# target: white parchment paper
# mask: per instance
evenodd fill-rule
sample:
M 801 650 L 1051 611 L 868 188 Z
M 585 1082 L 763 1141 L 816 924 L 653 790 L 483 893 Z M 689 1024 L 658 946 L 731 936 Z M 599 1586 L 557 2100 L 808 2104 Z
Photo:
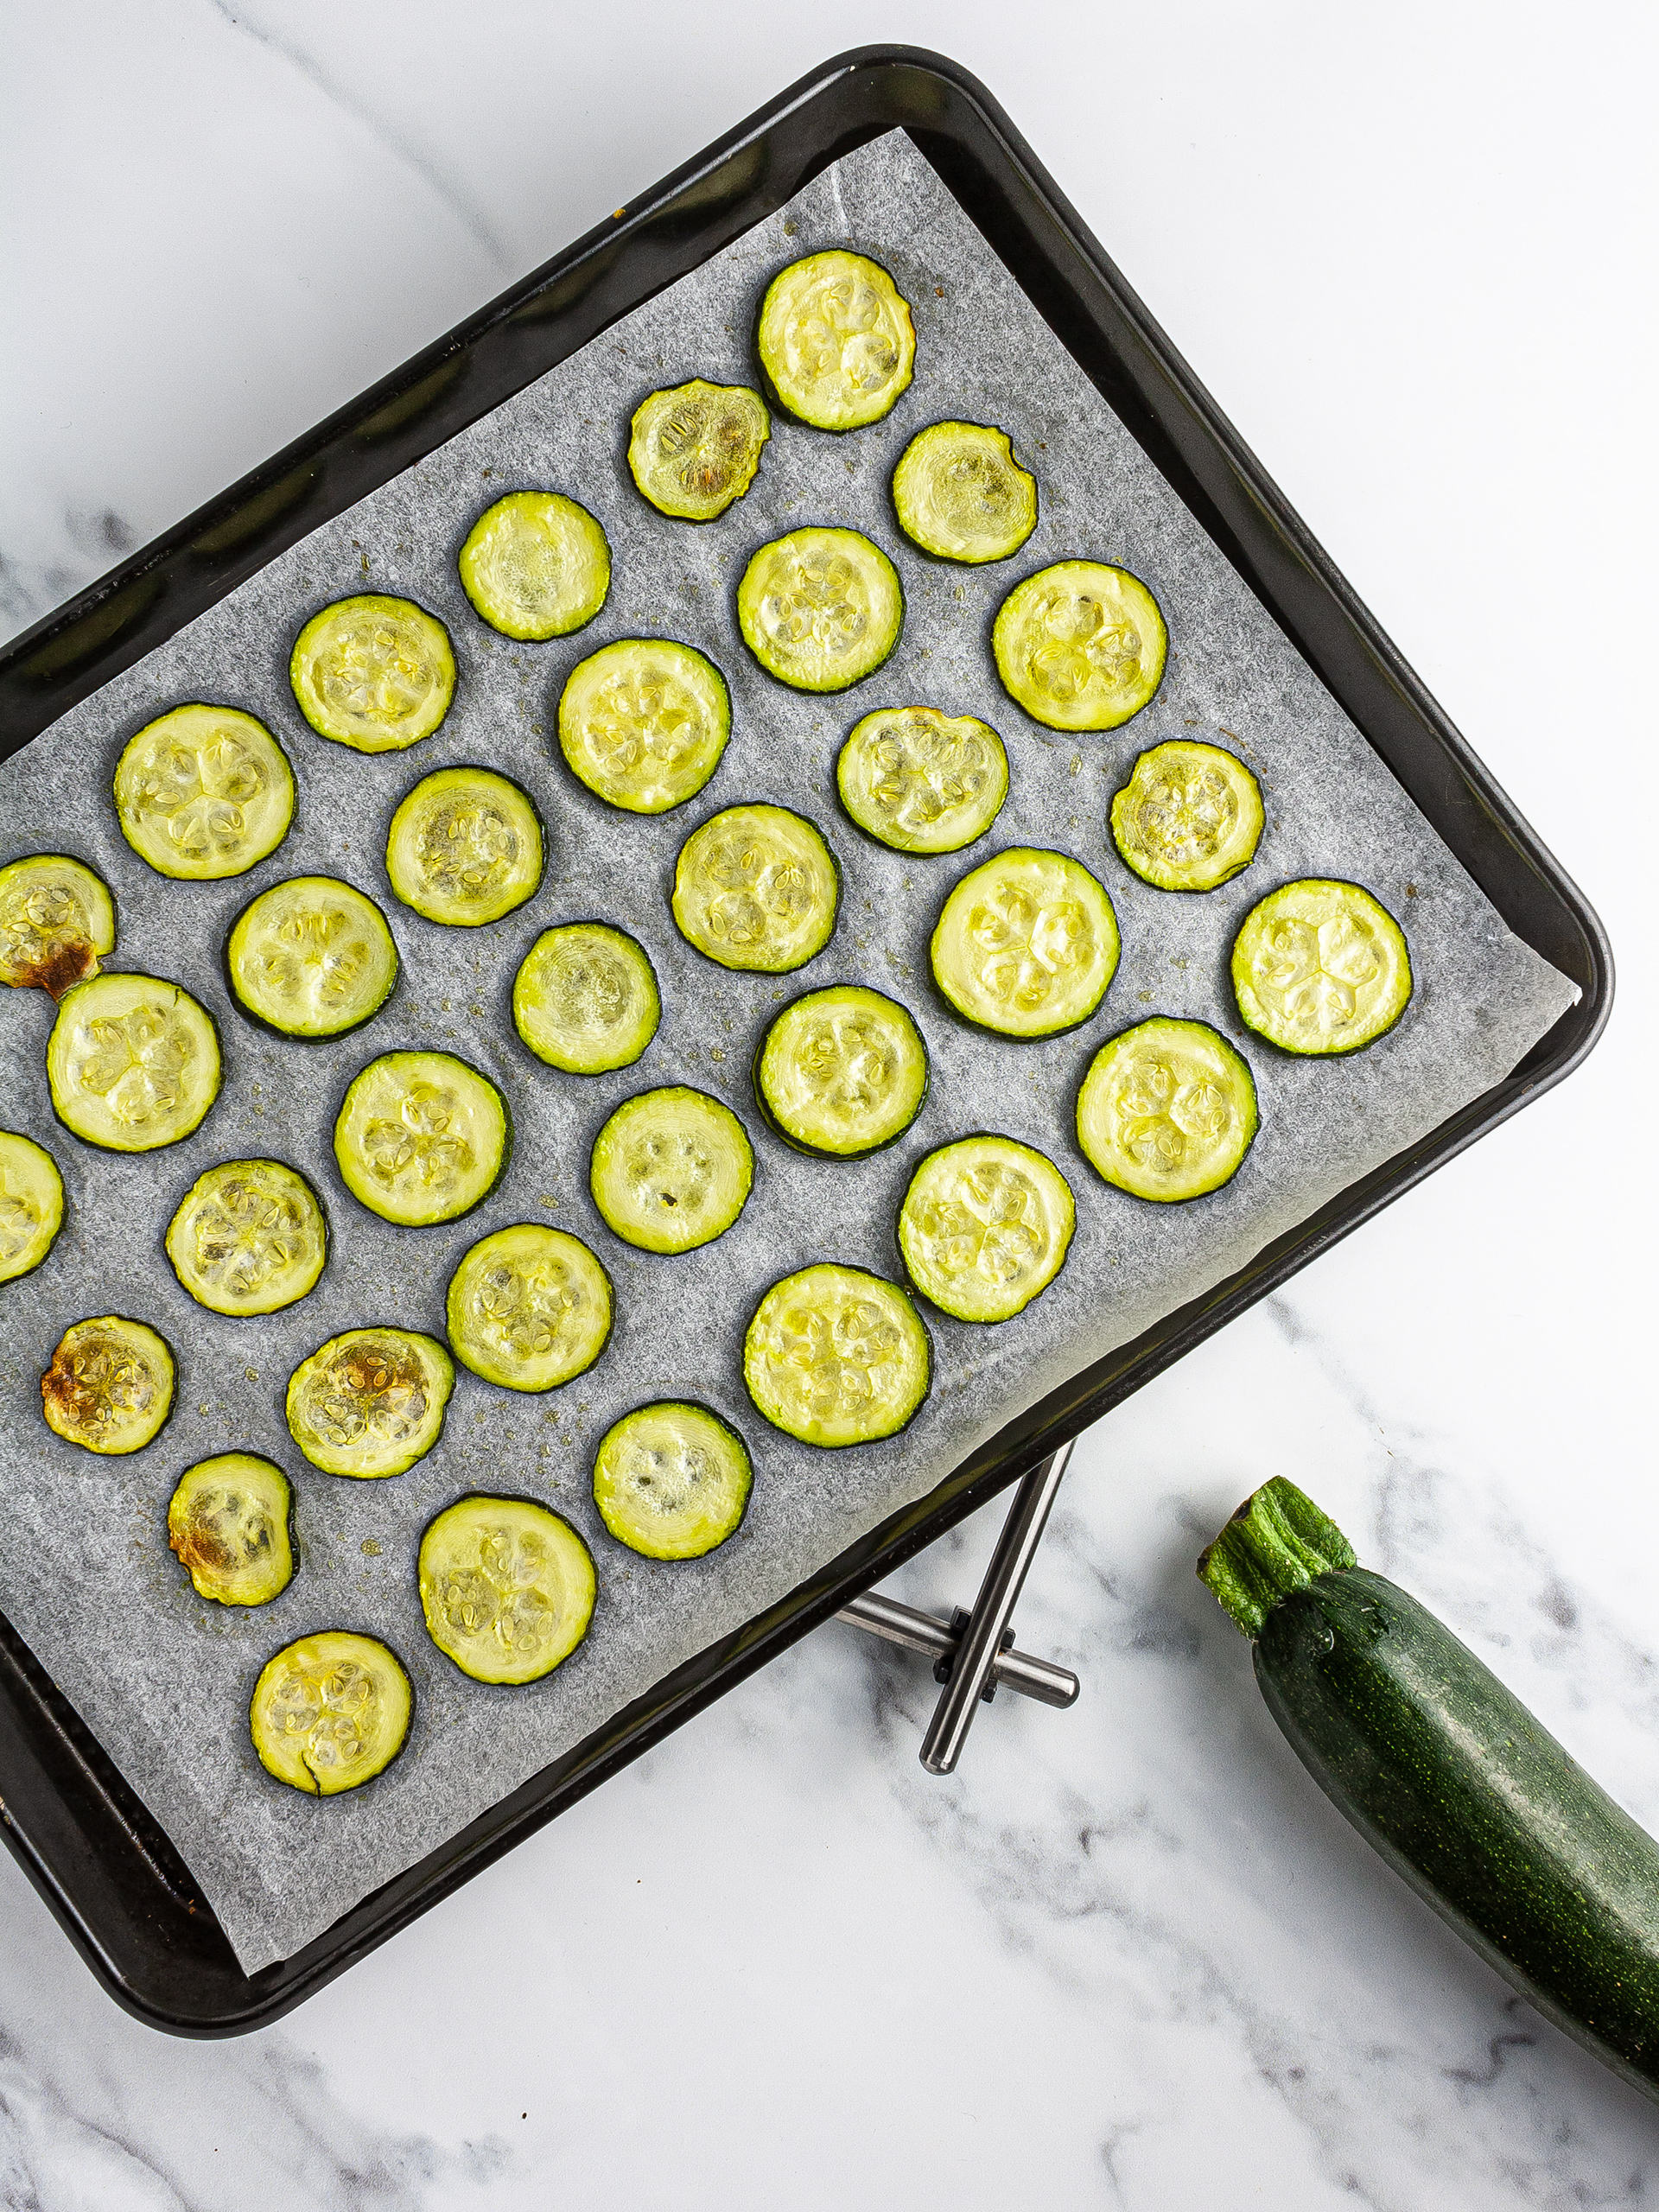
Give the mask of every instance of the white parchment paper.
M 178 1845 L 249 1971 L 288 1955 L 683 1661 L 776 1599 L 1055 1383 L 1198 1292 L 1507 1072 L 1574 998 L 1573 987 L 1515 938 L 1062 348 L 915 148 L 898 132 L 843 159 L 780 212 L 451 442 L 289 552 L 0 767 L 0 861 L 46 848 L 85 857 L 115 888 L 121 933 L 112 963 L 182 982 L 219 1019 L 226 1071 L 222 1099 L 184 1144 L 131 1158 L 85 1148 L 54 1122 L 42 1064 L 53 1007 L 39 992 L 0 994 L 1 1121 L 46 1143 L 65 1174 L 68 1222 L 47 1264 L 0 1294 L 0 1604 Z M 823 1256 L 897 1274 L 893 1216 L 921 1154 L 977 1128 L 1003 1128 L 1053 1156 L 1077 1192 L 1078 1235 L 1061 1278 L 1016 1321 L 985 1331 L 935 1318 L 936 1389 L 912 1429 L 891 1445 L 823 1453 L 770 1431 L 743 1393 L 740 1340 L 760 1292 L 782 1272 Z M 290 1370 L 334 1332 L 382 1321 L 442 1332 L 444 1282 L 476 1237 L 520 1218 L 555 1221 L 592 1243 L 616 1283 L 616 1334 L 594 1371 L 543 1398 L 494 1389 L 462 1371 L 442 1443 L 404 1478 L 363 1484 L 319 1474 L 292 1447 L 281 1408 Z M 623 462 L 630 413 L 647 391 L 694 377 L 753 383 L 752 330 L 765 283 L 791 257 L 835 245 L 867 250 L 889 266 L 916 313 L 916 381 L 887 420 L 839 439 L 779 420 L 753 490 L 713 525 L 667 522 L 636 496 Z M 1082 1032 L 1033 1046 L 995 1039 L 956 1022 L 931 992 L 925 948 L 940 902 L 960 873 L 1002 844 L 1057 845 L 1096 870 L 1118 908 L 1124 956 L 1103 1009 Z M 543 1683 L 495 1690 L 467 1681 L 427 1640 L 414 1585 L 416 1544 L 431 1514 L 472 1487 L 539 1495 L 582 1529 L 599 1562 L 600 1605 L 588 1642 Z M 1103 1038 L 1153 1012 L 1205 1018 L 1243 1044 L 1260 1086 L 1262 1131 L 1235 1181 L 1192 1205 L 1146 1207 L 1102 1184 L 1077 1151 L 1071 1109 L 1084 1068 Z M 1360 878 L 1404 924 L 1418 991 L 1397 1031 L 1352 1059 L 1296 1062 L 1245 1036 L 1226 988 L 1226 952 L 1243 913 L 1272 884 L 1306 873 Z M 175 885 L 149 872 L 119 838 L 107 791 L 130 732 L 169 705 L 201 696 L 257 713 L 289 749 L 301 797 L 290 837 L 250 876 L 219 886 Z M 374 1054 L 429 1044 L 474 1059 L 508 1095 L 518 1140 L 504 1183 L 472 1217 L 434 1230 L 399 1231 L 357 1205 L 337 1177 L 328 1134 L 345 1084 Z M 747 1067 L 768 1019 L 797 992 L 843 977 L 870 982 L 911 1007 L 933 1056 L 930 1102 L 903 1143 L 860 1164 L 809 1161 L 772 1139 L 752 1107 Z M 1156 591 L 1173 636 L 1168 675 L 1151 707 L 1110 737 L 1057 738 L 1014 709 L 996 683 L 987 641 L 996 605 L 1019 576 L 1067 556 L 1122 562 Z M 708 651 L 732 684 L 734 740 L 704 794 L 656 820 L 609 810 L 565 772 L 551 732 L 563 677 L 601 642 L 667 633 Z M 827 951 L 784 980 L 727 974 L 679 939 L 666 900 L 679 842 L 716 807 L 756 798 L 796 806 L 823 826 L 844 868 L 842 918 Z M 344 875 L 385 906 L 404 962 L 397 994 L 363 1032 L 321 1045 L 283 1042 L 250 1026 L 224 988 L 219 952 L 230 919 L 258 888 L 308 871 Z M 756 668 L 735 632 L 732 591 L 753 547 L 794 524 L 861 527 L 895 558 L 909 610 L 894 657 L 853 694 L 823 700 L 787 691 Z M 758 1152 L 755 1195 L 734 1230 L 697 1254 L 656 1258 L 620 1243 L 596 1215 L 585 1180 L 592 1136 L 623 1096 L 677 1081 L 718 1093 L 745 1118 Z M 404 1659 L 418 1700 L 410 1747 L 388 1773 L 357 1794 L 319 1803 L 272 1782 L 251 1751 L 245 1708 L 259 1666 L 283 1642 L 326 1625 L 377 1633 Z M 457 702 L 440 733 L 410 753 L 365 758 L 316 738 L 296 714 L 284 672 L 294 633 L 318 606 L 359 588 L 410 594 L 449 624 L 461 667 Z M 990 836 L 963 856 L 910 860 L 873 845 L 839 813 L 832 771 L 845 730 L 871 708 L 920 701 L 988 719 L 1009 747 L 1012 794 Z M 710 1401 L 746 1434 L 758 1465 L 753 1505 L 739 1535 L 704 1562 L 654 1565 L 609 1540 L 588 1495 L 593 1444 L 620 1412 L 665 1394 Z M 495 927 L 446 931 L 391 900 L 382 857 L 391 810 L 416 778 L 454 760 L 496 764 L 533 792 L 549 827 L 549 869 L 537 899 Z M 207 1313 L 177 1286 L 160 1241 L 181 1195 L 213 1160 L 257 1154 L 296 1163 L 318 1185 L 332 1217 L 332 1260 L 315 1293 L 277 1317 L 239 1323 Z M 1188 731 L 1238 751 L 1262 780 L 1268 823 L 1256 862 L 1209 897 L 1160 895 L 1118 863 L 1104 825 L 1109 800 L 1139 749 Z M 621 924 L 646 944 L 664 988 L 663 1027 L 637 1066 L 590 1081 L 556 1074 L 518 1046 L 507 1009 L 515 967 L 542 928 L 592 916 Z M 614 552 L 609 603 L 578 638 L 518 646 L 486 629 L 460 592 L 454 553 L 483 505 L 526 485 L 569 492 L 601 518 Z M 929 562 L 894 527 L 886 486 L 913 431 L 944 416 L 1001 424 L 1040 482 L 1041 522 L 1015 562 L 976 570 Z M 236 1446 L 275 1457 L 295 1478 L 301 1566 L 287 1592 L 251 1613 L 201 1602 L 166 1548 L 165 1503 L 186 1465 Z M 159 1327 L 179 1358 L 178 1409 L 156 1443 L 129 1459 L 103 1462 L 59 1441 L 42 1424 L 37 1378 L 67 1325 L 113 1309 Z

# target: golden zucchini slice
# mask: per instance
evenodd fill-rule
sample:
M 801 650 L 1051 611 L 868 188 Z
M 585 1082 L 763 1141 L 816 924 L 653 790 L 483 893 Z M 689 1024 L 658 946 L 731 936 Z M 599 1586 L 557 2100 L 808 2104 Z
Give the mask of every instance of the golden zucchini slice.
M 64 1212 L 64 1192 L 60 1175 L 50 1152 L 20 1133 L 0 1130 L 0 1283 L 17 1279 L 38 1267 L 50 1252 L 61 1227 Z
M 750 1395 L 765 1419 L 802 1442 L 833 1448 L 878 1440 L 902 1430 L 920 1408 L 931 1387 L 931 1344 L 925 1325 L 902 1288 L 860 1268 L 821 1262 L 785 1278 L 764 1294 L 744 1338 L 744 1374 Z
M 182 1287 L 200 1304 L 216 1313 L 235 1317 L 261 1316 L 280 1310 L 307 1296 L 321 1275 L 327 1252 L 327 1223 L 315 1190 L 299 1172 L 273 1159 L 224 1161 L 200 1176 L 177 1209 L 166 1233 L 165 1248 Z
M 270 1602 L 287 1586 L 295 1572 L 290 1527 L 293 1493 L 286 1476 L 276 1464 L 258 1455 L 237 1452 L 214 1456 L 187 1469 L 176 1485 L 168 1510 L 168 1541 L 200 1597 L 227 1605 L 254 1606 Z
M 386 1001 L 397 982 L 400 962 L 391 929 L 376 903 L 350 884 L 329 876 L 305 876 L 276 883 L 251 900 L 234 922 L 226 948 L 230 985 L 245 1013 L 283 1035 L 309 1039 L 341 1035 L 369 1020 Z
M 439 1440 L 454 1382 L 454 1366 L 444 1346 L 425 1333 L 385 1326 L 353 1329 L 327 1341 L 296 1369 L 288 1385 L 284 1409 L 291 1435 L 308 1461 L 330 1475 L 375 1480 L 401 1475 L 424 1456 Z
M 915 1121 L 927 1094 L 930 1071 L 926 1046 L 909 1012 L 894 1000 L 863 986 L 842 984 L 803 995 L 773 1020 L 755 1057 L 753 1080 L 757 1097 L 769 1121 L 790 1144 L 804 1151 L 842 1158 L 858 1157 L 893 1142 Z
M 334 1141 L 337 1163 L 348 1189 L 370 1210 L 399 1226 L 427 1226 L 459 1217 L 480 1203 L 499 1179 L 511 1147 L 511 1126 L 505 1099 L 487 1077 L 451 1054 L 432 1052 L 393 1052 L 368 1063 L 349 1086 L 336 1120 Z
M 104 973 L 74 987 L 62 1000 L 47 1047 L 47 1070 L 54 1108 L 66 1126 L 86 1143 L 127 1153 L 154 1149 L 179 1141 L 197 1128 L 218 1096 L 222 1077 L 217 1032 L 211 1015 L 188 992 L 168 982 L 139 975 Z
M 1112 903 L 1098 880 L 1080 863 L 1058 852 L 1014 847 L 963 875 L 946 899 L 931 944 L 932 973 L 942 994 L 965 1019 L 999 1033 L 1024 1039 L 1045 1037 L 1074 1027 L 1094 1014 L 1119 963 L 1120 939 Z
M 402 902 L 430 921 L 454 925 L 478 925 L 499 920 L 530 899 L 541 884 L 543 860 L 542 825 L 532 800 L 518 785 L 496 772 L 475 766 L 457 766 L 436 772 L 413 786 L 392 816 L 386 849 L 386 868 L 393 893 Z
M 1167 653 L 1167 631 L 1158 603 L 1147 586 L 1125 569 L 1096 562 L 1068 561 L 1045 569 L 1015 587 L 999 609 L 993 628 L 993 652 L 999 675 L 1010 696 L 1037 721 L 1065 732 L 1103 732 L 1122 725 L 1149 703 L 1162 680 Z
M 111 951 L 115 942 L 115 914 L 109 888 L 90 868 L 65 855 L 42 854 L 27 856 L 0 868 L 0 981 L 12 987 L 41 987 L 58 1001 L 73 987 L 98 975 L 100 956 Z
M 839 866 L 813 823 L 789 809 L 762 804 L 732 807 L 710 817 L 687 838 L 677 862 L 671 910 L 681 932 L 697 950 L 728 969 L 779 975 L 804 965 L 823 950 L 835 931 L 840 896 Z
M 841 431 L 872 423 L 887 414 L 912 379 L 916 338 L 910 308 L 886 268 L 865 256 L 838 250 L 810 254 L 785 268 L 772 281 L 762 304 L 757 336 L 761 363 L 781 404 L 799 420 L 821 429 Z
M 746 493 L 755 474 L 771 430 L 769 413 L 759 393 L 746 386 L 722 386 L 699 379 L 650 394 L 632 415 L 627 461 L 634 483 L 645 499 L 666 516 L 700 522 L 714 519 Z
M 1001 738 L 989 725 L 971 715 L 950 717 L 933 707 L 880 709 L 855 724 L 837 759 L 837 786 L 842 804 L 856 825 L 893 850 L 929 855 L 958 850 L 984 834 L 996 817 L 1007 795 L 1009 776 L 1007 753 Z
M 1154 1016 L 1112 1038 L 1096 1053 L 1078 1092 L 1077 1125 L 1080 1147 L 1103 1179 L 1140 1198 L 1163 1203 L 1182 1202 L 1215 1191 L 1236 1174 L 1255 1135 L 1259 1118 L 1254 1080 L 1249 1065 L 1217 1032 L 1201 1021 Z
M 1040 1152 L 1004 1135 L 986 1133 L 960 1140 L 928 1154 L 913 1174 L 900 1208 L 897 1237 L 915 1287 L 948 1315 L 965 1322 L 992 1325 L 1015 1317 L 1055 1279 L 1065 1262 L 1075 1227 L 1075 1205 L 1069 1185 L 1058 1167 Z
M 736 602 L 739 627 L 752 653 L 768 673 L 792 688 L 813 693 L 838 692 L 866 678 L 887 659 L 899 639 L 906 610 L 899 574 L 883 550 L 861 531 L 842 527 L 805 527 L 764 544 L 751 556 L 739 586 Z
M 560 697 L 557 728 L 562 753 L 573 773 L 591 791 L 614 807 L 654 815 L 679 805 L 702 789 L 718 766 L 731 731 L 729 693 L 721 671 L 701 652 L 668 639 L 626 639 L 605 645 L 573 669 Z
M 44 1418 L 59 1436 L 102 1457 L 137 1452 L 154 1440 L 172 1410 L 175 1379 L 173 1357 L 164 1339 L 146 1324 L 112 1315 L 78 1322 L 65 1332 L 41 1380 Z
M 251 1740 L 262 1764 L 276 1779 L 308 1794 L 329 1796 L 357 1787 L 385 1770 L 404 1745 L 412 1713 L 413 1694 L 408 1676 L 394 1653 L 377 1638 L 349 1631 L 325 1630 L 300 1638 L 273 1656 L 258 1677 L 250 1707 Z
M 595 1457 L 593 1482 L 594 1500 L 610 1534 L 634 1552 L 654 1560 L 676 1560 L 702 1557 L 730 1538 L 743 1519 L 752 1489 L 753 1471 L 748 1452 L 738 1433 L 707 1408 L 690 1402 L 661 1402 L 640 1407 L 618 1421 L 601 1440 Z
M 1367 889 L 1346 880 L 1311 879 L 1286 883 L 1257 903 L 1239 930 L 1231 957 L 1231 974 L 1240 1013 L 1246 1025 L 1287 1052 L 1307 1056 L 1337 1055 L 1365 1047 L 1395 1026 L 1410 1001 L 1414 988 L 1408 947 L 1397 921 Z
M 134 852 L 163 876 L 192 880 L 221 880 L 244 874 L 274 851 L 289 831 L 295 808 L 295 783 L 285 752 L 263 722 L 240 709 L 191 702 L 174 709 L 140 729 L 127 743 L 115 771 L 113 791 L 119 827 Z
M 367 754 L 402 749 L 429 737 L 443 721 L 454 697 L 457 672 L 453 647 L 445 625 L 411 601 L 394 596 L 364 594 L 334 602 L 308 621 L 298 636 L 290 659 L 290 683 L 301 711 L 318 734 Z
M 546 1064 L 575 1074 L 593 1075 L 631 1065 L 645 1052 L 660 1025 L 661 1002 L 656 976 L 645 950 L 628 934 L 598 922 L 566 924 L 543 931 L 524 957 L 515 979 L 512 1002 L 515 1026 L 523 1042 Z
M 501 1230 L 477 1242 L 463 1256 L 450 1281 L 446 1300 L 446 1327 L 454 1355 L 485 1381 L 520 1391 L 541 1392 L 563 1384 L 593 1366 L 608 1342 L 613 1319 L 613 1289 L 606 1269 L 585 1243 L 566 1232 L 539 1224 L 522 1224 Z
M 1229 880 L 1250 862 L 1255 853 L 1265 820 L 1259 785 L 1245 764 L 1223 748 L 1193 740 L 1168 741 L 1142 753 L 1111 803 L 1109 823 L 1114 842 L 1125 864 L 1154 888 L 1177 892 L 1207 892 Z
M 570 1656 L 588 1634 L 594 1606 L 597 1583 L 591 1554 L 579 1534 L 558 1515 L 532 1500 L 475 1494 L 459 1500 L 434 1518 L 423 1536 L 418 1558 L 419 1591 L 427 1628 L 434 1643 L 462 1672 L 482 1682 L 515 1687 L 544 1677 Z
M 893 474 L 892 493 L 899 523 L 915 544 L 940 558 L 980 565 L 1012 556 L 1032 534 L 1039 517 L 1036 480 L 1017 462 L 1008 435 L 995 427 L 948 420 L 929 426 L 911 441 Z
M 499 499 L 478 518 L 458 556 L 461 584 L 478 614 L 491 626 L 516 640 L 543 640 L 571 633 L 595 618 L 607 597 L 611 572 L 610 551 L 604 531 L 595 518 L 575 499 L 544 491 L 520 491 Z
M 747 1201 L 753 1180 L 753 1154 L 742 1124 L 723 1103 L 689 1086 L 671 1086 L 639 1094 L 619 1106 L 600 1130 L 591 1154 L 590 1186 L 597 1209 L 616 1235 L 640 1249 L 660 1254 L 679 1254 L 710 1243 L 734 1225 Z

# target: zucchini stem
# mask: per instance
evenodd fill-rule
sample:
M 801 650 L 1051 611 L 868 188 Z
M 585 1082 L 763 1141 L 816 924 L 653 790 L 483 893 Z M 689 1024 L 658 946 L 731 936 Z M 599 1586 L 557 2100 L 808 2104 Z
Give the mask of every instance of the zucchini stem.
M 1253 1639 L 1259 1636 L 1268 1613 L 1284 1599 L 1324 1573 L 1355 1567 L 1357 1555 L 1341 1531 L 1293 1482 L 1274 1477 L 1239 1506 L 1224 1529 L 1200 1555 L 1196 1571 L 1242 1631 Z

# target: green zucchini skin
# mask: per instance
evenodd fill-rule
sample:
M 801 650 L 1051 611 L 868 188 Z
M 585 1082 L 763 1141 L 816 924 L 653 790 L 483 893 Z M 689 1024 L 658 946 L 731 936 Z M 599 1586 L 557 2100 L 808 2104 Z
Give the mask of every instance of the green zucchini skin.
M 1269 1608 L 1253 1647 L 1256 1679 L 1271 1713 L 1303 1764 L 1346 1819 L 1430 1906 L 1539 2012 L 1648 2096 L 1659 2102 L 1659 1846 L 1601 1789 L 1479 1659 L 1423 1606 L 1382 1576 L 1355 1566 L 1320 1574 Z

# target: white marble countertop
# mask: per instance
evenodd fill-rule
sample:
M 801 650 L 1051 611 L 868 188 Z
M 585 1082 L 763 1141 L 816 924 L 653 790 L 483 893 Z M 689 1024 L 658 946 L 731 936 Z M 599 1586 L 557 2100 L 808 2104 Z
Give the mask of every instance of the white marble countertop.
M 302 0 L 85 0 L 70 10 L 6 5 L 7 337 L 0 618 L 17 629 L 281 444 L 842 43 L 893 37 L 944 48 L 981 73 L 1454 719 L 1597 902 L 1623 961 L 1621 1007 L 1587 1067 L 1116 1414 L 1083 1442 L 1018 1618 L 1021 1643 L 1079 1669 L 1084 1697 L 1067 1715 L 999 1698 L 949 1783 L 915 1764 L 933 1688 L 921 1663 L 832 1626 L 741 1689 L 274 2030 L 226 2045 L 187 2045 L 137 2026 L 104 1998 L 9 1859 L 0 1857 L 0 2205 L 37 2212 L 470 2212 L 470 2207 L 1044 2207 L 1372 2206 L 1402 2212 L 1645 2203 L 1659 2186 L 1655 2112 L 1539 2020 L 1400 1886 L 1325 1803 L 1268 1719 L 1240 1640 L 1192 1575 L 1197 1548 L 1254 1484 L 1289 1473 L 1475 1647 L 1640 1820 L 1659 1826 L 1658 1515 L 1650 1405 L 1652 1190 L 1638 1138 L 1654 1114 L 1656 995 L 1641 826 L 1653 817 L 1651 447 L 1647 30 L 1609 0 L 1580 19 L 1457 0 L 1351 9 L 1181 0 L 1135 20 L 1077 3 L 854 5 L 817 17 L 634 0 L 582 17 L 534 0 L 313 9 Z M 996 1508 L 891 1586 L 940 1609 L 971 1595 Z

